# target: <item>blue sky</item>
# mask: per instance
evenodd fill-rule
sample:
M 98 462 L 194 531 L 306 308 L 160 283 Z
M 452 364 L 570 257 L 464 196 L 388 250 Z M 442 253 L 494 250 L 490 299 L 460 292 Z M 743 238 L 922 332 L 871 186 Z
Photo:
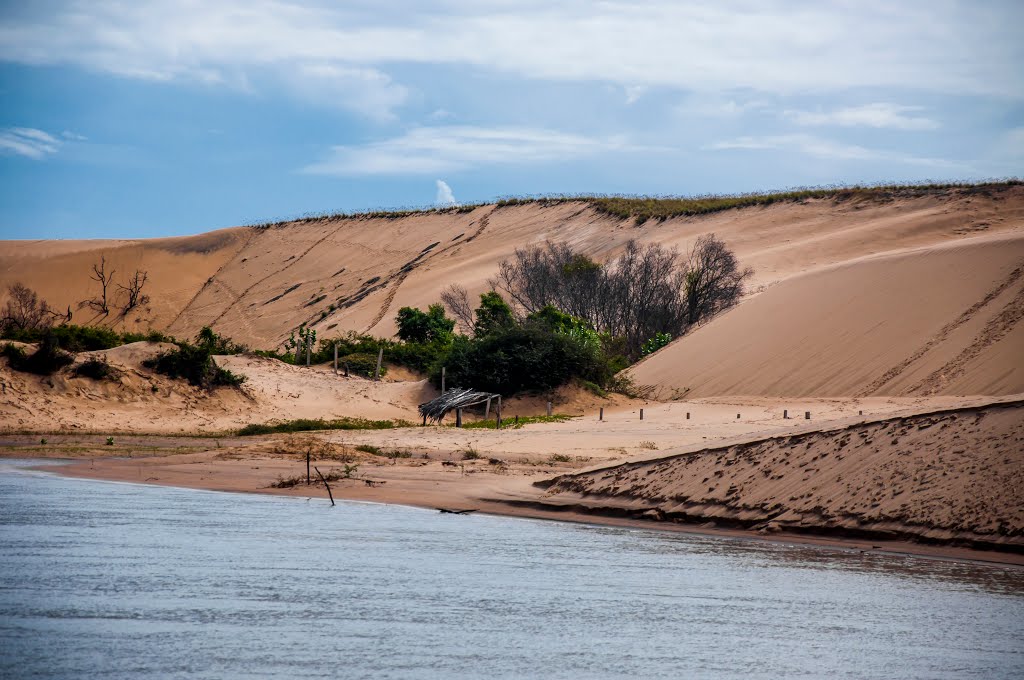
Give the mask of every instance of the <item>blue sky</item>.
M 215 1 L 44 1 L 0 4 L 0 238 L 145 237 L 187 233 L 309 213 L 483 201 L 506 195 L 577 193 L 679 194 L 724 193 L 842 183 L 993 178 L 1024 175 L 1024 2 L 680 2 L 545 2 L 501 0 L 419 2 Z

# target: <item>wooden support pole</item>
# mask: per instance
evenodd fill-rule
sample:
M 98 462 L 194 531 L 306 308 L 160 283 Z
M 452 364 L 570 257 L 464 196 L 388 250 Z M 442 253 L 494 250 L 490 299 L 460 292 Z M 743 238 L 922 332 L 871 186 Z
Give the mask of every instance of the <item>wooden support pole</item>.
M 687 412 L 686 415 L 686 419 L 689 420 L 691 416 L 690 412 Z
M 549 418 L 552 414 L 552 402 L 548 400 L 546 407 L 546 414 Z
M 306 484 L 309 485 L 311 480 L 310 477 L 310 467 L 311 453 L 309 448 L 307 448 L 306 456 L 307 470 L 307 479 Z
M 514 420 L 515 424 L 518 425 L 519 423 L 519 417 L 518 415 L 519 414 L 515 415 Z
M 423 417 L 423 426 L 425 427 L 427 423 L 427 417 L 425 414 Z
M 462 408 L 456 408 L 456 427 L 460 429 L 463 425 L 462 414 Z
M 644 410 L 642 407 L 639 412 L 640 420 L 642 421 L 644 418 Z
M 380 375 L 382 362 L 383 352 L 383 347 L 379 348 L 379 349 L 374 378 L 376 380 L 380 380 Z
M 338 375 L 338 345 L 335 341 L 333 348 L 333 368 L 335 375 Z
M 784 419 L 788 419 L 788 409 L 784 409 L 783 416 Z
M 806 412 L 805 413 L 805 419 L 810 419 L 810 412 L 808 411 Z
M 307 337 L 306 344 L 306 366 L 309 367 L 311 358 L 311 347 L 312 341 Z
M 347 361 L 343 363 L 344 368 L 344 375 L 345 377 L 349 377 L 349 364 Z
M 741 415 L 741 414 L 738 413 L 736 417 L 738 419 L 740 419 Z
M 500 394 L 497 399 L 496 421 L 497 429 L 501 430 L 502 424 L 502 400 Z
M 491 405 L 491 397 L 488 397 L 486 403 L 485 409 L 484 420 L 488 420 L 490 411 Z
M 441 376 L 441 393 L 444 394 L 446 390 L 446 367 L 443 366 Z
M 599 421 L 603 421 L 603 417 L 604 409 L 602 406 L 599 410 Z
M 327 481 L 317 467 L 314 467 L 314 469 L 317 473 L 321 480 L 325 485 L 328 492 L 332 507 L 336 505 L 333 499 L 333 495 Z

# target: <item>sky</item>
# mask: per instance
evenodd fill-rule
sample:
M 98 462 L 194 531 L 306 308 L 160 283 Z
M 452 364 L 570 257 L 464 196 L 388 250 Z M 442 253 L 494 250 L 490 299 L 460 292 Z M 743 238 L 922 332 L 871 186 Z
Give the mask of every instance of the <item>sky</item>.
M 321 213 L 483 202 L 505 196 L 572 194 L 696 195 L 858 183 L 974 180 L 1024 176 L 1024 2 L 738 0 L 609 2 L 509 0 L 434 1 L 148 0 L 0 1 L 0 239 L 156 237 Z

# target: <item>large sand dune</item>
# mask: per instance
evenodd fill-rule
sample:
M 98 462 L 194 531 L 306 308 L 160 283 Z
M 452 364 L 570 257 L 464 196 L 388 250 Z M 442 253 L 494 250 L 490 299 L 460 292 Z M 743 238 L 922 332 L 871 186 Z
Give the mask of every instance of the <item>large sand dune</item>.
M 730 210 L 703 216 L 640 223 L 604 215 L 586 202 L 533 203 L 391 217 L 306 220 L 261 228 L 224 230 L 194 237 L 128 241 L 6 242 L 0 248 L 0 287 L 21 280 L 61 310 L 97 293 L 97 285 L 89 280 L 91 264 L 104 254 L 118 272 L 115 281 L 137 268 L 148 269 L 151 304 L 122 318 L 77 311 L 75 320 L 140 329 L 150 327 L 189 337 L 205 324 L 254 347 L 276 348 L 300 322 L 312 323 L 323 338 L 348 329 L 387 336 L 394 333 L 394 316 L 401 305 L 425 306 L 438 300 L 440 292 L 451 283 L 463 284 L 474 294 L 485 291 L 500 262 L 518 246 L 564 240 L 597 258 L 612 258 L 629 238 L 660 242 L 686 250 L 700 234 L 715 233 L 734 248 L 742 263 L 754 268 L 753 292 L 801 274 L 880 253 L 941 245 L 978 235 L 993 236 L 1024 231 L 1024 186 L 1005 185 L 990 189 L 957 189 L 845 200 L 822 199 Z
M 666 398 L 695 398 L 721 395 L 832 396 L 959 394 L 1012 394 L 1024 392 L 1024 250 L 1024 233 L 971 239 L 855 261 L 786 280 L 749 299 L 631 369 L 630 374 L 638 384 L 650 386 L 654 394 Z

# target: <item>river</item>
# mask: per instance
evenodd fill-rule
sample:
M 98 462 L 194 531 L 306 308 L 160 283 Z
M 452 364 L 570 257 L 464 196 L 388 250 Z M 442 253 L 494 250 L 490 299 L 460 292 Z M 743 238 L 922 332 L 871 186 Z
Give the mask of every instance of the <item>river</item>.
M 261 496 L 71 479 L 26 469 L 28 462 L 0 461 L 0 677 L 7 678 L 588 678 L 1024 678 L 1024 571 L 1014 567 L 936 560 L 766 542 L 475 515 L 455 516 L 410 507 Z

